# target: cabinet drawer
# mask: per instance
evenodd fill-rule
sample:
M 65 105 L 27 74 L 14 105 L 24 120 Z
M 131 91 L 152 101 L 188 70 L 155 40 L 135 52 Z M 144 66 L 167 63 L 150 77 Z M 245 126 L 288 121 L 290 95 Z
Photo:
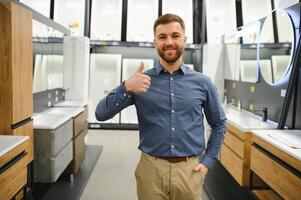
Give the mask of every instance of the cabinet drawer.
M 73 139 L 73 159 L 69 165 L 66 170 L 67 173 L 75 174 L 77 172 L 81 165 L 85 157 L 85 153 L 86 147 L 85 142 L 85 138 L 88 128 L 85 128 L 77 137 Z
M 224 143 L 233 151 L 241 158 L 243 159 L 244 157 L 244 152 L 245 146 L 244 142 L 230 132 L 228 130 L 227 133 L 225 136 Z
M 221 160 L 220 158 L 221 163 L 226 169 L 241 186 L 247 186 L 249 182 L 249 170 L 247 165 L 246 167 L 244 161 L 240 158 L 225 145 L 222 145 L 221 150 Z
M 53 129 L 35 129 L 34 131 L 34 135 L 35 159 L 44 159 L 47 157 L 56 157 L 69 142 L 72 138 L 73 129 L 72 120 L 68 120 L 68 121 L 58 127 L 59 128 Z
M 1 193 L 0 200 L 12 199 L 11 198 L 26 184 L 27 180 L 27 156 L 24 156 L 24 157 L 15 163 L 10 167 L 2 173 L 0 175 L 0 195 Z
M 74 118 L 74 128 L 73 137 L 75 137 L 83 130 L 88 126 L 87 124 L 88 110 L 86 106 L 84 110 L 84 111 Z
M 13 135 L 28 136 L 29 136 L 29 139 L 26 141 L 27 145 L 26 150 L 28 153 L 28 159 L 27 164 L 28 164 L 33 160 L 34 154 L 34 150 L 33 133 L 33 121 L 31 121 L 15 129 L 13 129 Z
M 295 175 L 270 157 L 258 149 L 252 146 L 251 153 L 251 170 L 253 171 L 261 178 L 281 196 L 285 199 L 300 199 L 301 195 L 301 178 Z

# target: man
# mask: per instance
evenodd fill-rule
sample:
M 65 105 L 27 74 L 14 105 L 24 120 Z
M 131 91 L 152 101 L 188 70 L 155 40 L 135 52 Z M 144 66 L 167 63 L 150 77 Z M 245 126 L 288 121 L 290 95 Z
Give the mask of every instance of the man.
M 159 64 L 142 74 L 143 63 L 129 79 L 108 94 L 96 107 L 96 119 L 103 121 L 111 118 L 123 109 L 133 104 L 136 106 L 139 124 L 140 143 L 138 148 L 142 151 L 140 160 L 135 171 L 137 186 L 137 193 L 139 200 L 193 200 L 200 199 L 201 190 L 204 179 L 209 169 L 217 158 L 224 137 L 226 118 L 218 98 L 216 89 L 209 78 L 188 68 L 183 62 L 183 54 L 186 43 L 185 28 L 184 22 L 178 15 L 166 14 L 157 19 L 154 25 L 154 44 L 160 57 Z M 204 135 L 203 114 L 203 111 L 212 130 L 206 148 Z

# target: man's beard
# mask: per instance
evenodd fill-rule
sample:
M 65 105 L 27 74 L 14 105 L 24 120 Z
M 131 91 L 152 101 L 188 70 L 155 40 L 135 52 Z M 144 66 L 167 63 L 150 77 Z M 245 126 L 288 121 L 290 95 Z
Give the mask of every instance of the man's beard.
M 160 57 L 166 62 L 170 64 L 172 64 L 176 62 L 182 55 L 184 51 L 184 48 L 169 47 L 165 47 L 165 48 L 162 49 L 164 50 L 157 49 L 157 51 Z M 165 51 L 169 49 L 176 50 L 175 55 L 171 57 L 169 57 L 165 55 Z

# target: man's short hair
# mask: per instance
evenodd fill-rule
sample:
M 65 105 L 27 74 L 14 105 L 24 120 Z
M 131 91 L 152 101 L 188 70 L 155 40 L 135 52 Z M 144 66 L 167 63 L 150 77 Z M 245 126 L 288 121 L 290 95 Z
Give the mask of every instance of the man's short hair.
M 185 26 L 184 22 L 181 17 L 180 17 L 177 15 L 169 13 L 163 15 L 158 18 L 157 19 L 154 24 L 153 28 L 154 34 L 155 34 L 157 26 L 161 24 L 167 24 L 173 22 L 179 22 L 181 26 L 185 33 Z

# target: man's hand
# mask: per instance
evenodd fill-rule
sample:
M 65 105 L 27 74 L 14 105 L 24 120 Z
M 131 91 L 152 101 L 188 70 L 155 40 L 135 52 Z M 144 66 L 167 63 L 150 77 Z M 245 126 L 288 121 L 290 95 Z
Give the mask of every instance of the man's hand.
M 199 171 L 205 176 L 206 176 L 208 172 L 208 168 L 204 165 L 201 163 L 197 165 L 194 169 L 194 171 Z
M 147 92 L 149 88 L 151 83 L 150 82 L 151 78 L 147 75 L 143 74 L 142 72 L 144 68 L 144 64 L 142 61 L 141 64 L 137 69 L 133 75 L 127 80 L 124 83 L 125 88 L 127 92 L 132 92 L 137 94 L 139 93 L 143 93 Z

